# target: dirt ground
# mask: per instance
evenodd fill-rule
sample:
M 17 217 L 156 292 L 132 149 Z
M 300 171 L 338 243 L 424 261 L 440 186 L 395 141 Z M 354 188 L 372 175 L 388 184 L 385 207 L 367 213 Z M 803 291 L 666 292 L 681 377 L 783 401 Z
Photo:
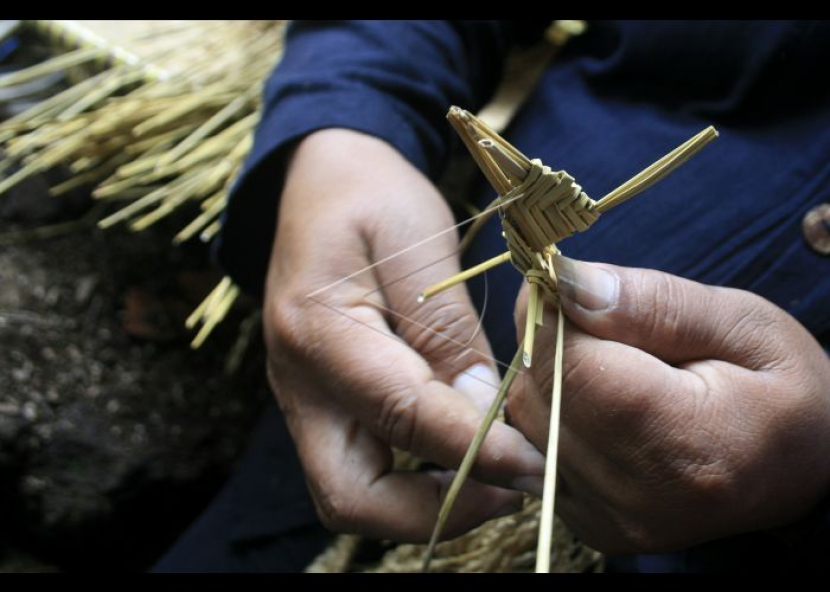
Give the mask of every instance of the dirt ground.
M 235 372 L 228 377 L 225 366 L 238 335 L 238 327 L 252 309 L 237 310 L 200 351 L 190 351 L 183 320 L 219 277 L 209 264 L 207 249 L 197 244 L 172 249 L 169 238 L 187 221 L 182 216 L 138 236 L 123 228 L 101 231 L 92 225 L 91 202 L 84 192 L 60 200 L 47 195 L 45 179 L 36 179 L 0 198 L 0 571 L 144 570 L 149 567 L 213 496 L 244 447 L 245 437 L 268 394 L 264 381 L 262 346 L 258 330 Z

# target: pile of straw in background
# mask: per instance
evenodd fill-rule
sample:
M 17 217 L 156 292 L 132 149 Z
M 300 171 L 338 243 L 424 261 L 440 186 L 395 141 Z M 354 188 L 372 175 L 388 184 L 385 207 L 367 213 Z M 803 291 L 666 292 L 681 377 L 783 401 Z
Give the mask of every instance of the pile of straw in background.
M 250 148 L 258 114 L 262 83 L 281 56 L 284 22 L 241 21 L 25 21 L 21 24 L 39 32 L 67 51 L 32 67 L 0 77 L 0 88 L 7 88 L 68 71 L 77 83 L 0 124 L 0 144 L 4 154 L 0 166 L 0 194 L 29 177 L 59 166 L 68 167 L 71 177 L 50 190 L 56 197 L 83 185 L 95 185 L 94 198 L 115 204 L 98 224 L 102 229 L 124 222 L 133 231 L 143 230 L 185 205 L 197 201 L 200 212 L 173 239 L 176 244 L 197 237 L 206 243 L 217 235 L 230 186 Z M 231 308 L 240 291 L 226 278 L 198 309 L 187 325 L 203 327 L 191 344 L 197 348 Z
M 176 211 L 197 204 L 195 217 L 173 237 L 174 244 L 197 238 L 207 243 L 216 236 L 231 184 L 251 146 L 253 128 L 258 120 L 263 81 L 281 56 L 285 23 L 276 21 L 23 21 L 20 26 L 51 41 L 56 57 L 0 78 L 0 90 L 64 73 L 73 83 L 22 113 L 0 123 L 0 195 L 23 180 L 56 167 L 66 167 L 71 175 L 50 190 L 56 197 L 82 186 L 95 185 L 94 198 L 109 206 L 98 226 L 105 228 L 124 223 L 133 231 L 141 231 Z M 530 571 L 534 567 L 540 503 L 534 500 L 516 515 L 494 520 L 465 535 L 437 546 L 433 566 L 436 571 Z M 583 29 L 580 21 L 561 21 L 551 31 L 552 44 L 529 52 L 512 72 L 519 85 L 506 85 L 483 117 L 496 129 L 503 129 L 558 45 Z M 361 546 L 361 538 L 344 534 L 307 571 L 418 571 L 426 553 L 426 545 L 401 545 L 389 551 L 377 564 L 355 565 L 355 553 Z M 240 293 L 229 277 L 223 279 L 187 320 L 188 327 L 199 330 L 191 345 L 197 348 L 228 313 Z M 552 559 L 552 571 L 601 571 L 602 555 L 584 547 L 558 524 Z

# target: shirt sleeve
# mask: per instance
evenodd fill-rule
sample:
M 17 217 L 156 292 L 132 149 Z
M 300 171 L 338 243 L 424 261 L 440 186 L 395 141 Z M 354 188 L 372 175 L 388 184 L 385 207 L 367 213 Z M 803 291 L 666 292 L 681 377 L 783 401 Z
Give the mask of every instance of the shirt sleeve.
M 283 182 L 285 156 L 295 141 L 316 130 L 336 127 L 356 130 L 385 140 L 427 176 L 436 179 L 455 140 L 444 117 L 450 105 L 457 104 L 474 111 L 481 107 L 492 95 L 500 79 L 506 54 L 514 43 L 529 43 L 539 38 L 545 27 L 538 22 L 492 21 L 459 22 L 441 21 L 396 21 L 294 22 L 288 27 L 285 54 L 266 85 L 262 117 L 255 135 L 254 145 L 232 189 L 216 251 L 220 264 L 246 292 L 261 296 L 276 223 L 277 205 Z

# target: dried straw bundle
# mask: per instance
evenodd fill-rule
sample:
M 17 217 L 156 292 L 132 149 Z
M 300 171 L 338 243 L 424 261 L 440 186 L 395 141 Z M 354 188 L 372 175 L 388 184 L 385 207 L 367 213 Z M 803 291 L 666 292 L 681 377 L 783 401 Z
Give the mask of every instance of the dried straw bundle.
M 196 236 L 207 243 L 217 234 L 229 187 L 250 147 L 257 120 L 262 83 L 282 53 L 283 23 L 256 21 L 32 21 L 27 24 L 72 50 L 35 66 L 0 78 L 2 88 L 71 69 L 81 81 L 0 125 L 0 140 L 5 152 L 0 171 L 17 169 L 0 182 L 0 194 L 26 178 L 59 165 L 67 166 L 74 176 L 50 190 L 57 196 L 81 185 L 97 184 L 93 197 L 123 206 L 99 222 L 101 229 L 125 221 L 133 231 L 142 231 L 189 202 L 199 202 L 200 213 L 173 238 L 179 243 Z M 189 326 L 203 325 L 192 345 L 198 347 L 229 310 L 240 291 L 226 278 L 190 318 Z
M 524 508 L 518 513 L 491 521 L 456 539 L 438 544 L 432 561 L 432 571 L 444 573 L 513 573 L 534 571 L 541 501 L 528 498 Z M 426 545 L 401 545 L 387 552 L 377 565 L 356 565 L 355 559 L 361 540 L 356 535 L 342 535 L 305 570 L 312 573 L 339 573 L 349 571 L 360 571 L 380 573 L 407 573 L 421 570 L 427 551 Z M 601 572 L 604 566 L 603 555 L 585 546 L 568 531 L 557 519 L 556 534 L 553 542 L 551 571 L 556 573 L 579 572 Z

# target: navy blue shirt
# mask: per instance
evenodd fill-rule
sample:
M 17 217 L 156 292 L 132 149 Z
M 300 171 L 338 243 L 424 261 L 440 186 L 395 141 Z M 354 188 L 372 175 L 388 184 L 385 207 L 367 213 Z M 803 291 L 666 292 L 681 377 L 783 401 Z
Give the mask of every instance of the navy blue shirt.
M 811 22 L 591 22 L 587 33 L 571 41 L 546 70 L 539 84 L 504 135 L 527 155 L 573 175 L 591 197 L 598 198 L 709 124 L 717 127 L 722 136 L 689 163 L 647 192 L 601 218 L 589 232 L 567 239 L 560 246 L 569 257 L 657 269 L 705 283 L 736 287 L 760 294 L 794 315 L 826 348 L 830 347 L 830 258 L 811 250 L 802 233 L 801 220 L 812 207 L 830 200 L 830 89 L 825 75 L 830 64 L 830 24 Z M 285 153 L 294 141 L 318 129 L 340 126 L 384 138 L 433 180 L 459 144 L 444 116 L 453 103 L 475 112 L 490 98 L 500 79 L 505 55 L 512 46 L 537 39 L 544 27 L 539 23 L 491 22 L 399 22 L 297 22 L 289 29 L 285 56 L 267 84 L 263 116 L 250 157 L 233 190 L 218 251 L 220 262 L 247 291 L 261 295 L 272 243 Z M 643 570 L 732 570 L 790 568 L 810 549 L 830 550 L 823 514 L 815 515 L 815 532 L 803 538 L 797 552 L 767 534 L 746 535 L 677 554 L 634 558 L 626 566 Z M 511 311 L 522 279 L 509 265 L 491 271 L 488 310 Z M 483 322 L 498 359 L 509 360 L 515 349 L 515 330 L 503 314 L 486 314 Z M 495 255 L 504 250 L 497 220 L 492 220 L 465 255 L 467 265 Z M 471 190 L 471 198 L 482 206 L 493 198 L 493 191 L 481 178 Z M 472 283 L 474 299 L 483 292 Z

